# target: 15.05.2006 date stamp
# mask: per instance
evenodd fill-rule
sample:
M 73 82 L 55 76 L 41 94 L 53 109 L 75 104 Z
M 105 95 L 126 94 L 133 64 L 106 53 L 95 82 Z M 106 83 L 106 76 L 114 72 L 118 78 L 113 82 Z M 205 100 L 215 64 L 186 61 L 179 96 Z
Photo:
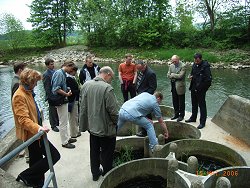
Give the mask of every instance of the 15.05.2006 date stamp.
M 226 177 L 233 176 L 237 177 L 239 174 L 238 175 L 238 170 L 224 170 L 219 172 L 213 171 L 197 170 L 196 173 L 196 175 L 206 176 L 207 175 L 215 175 L 221 177 Z

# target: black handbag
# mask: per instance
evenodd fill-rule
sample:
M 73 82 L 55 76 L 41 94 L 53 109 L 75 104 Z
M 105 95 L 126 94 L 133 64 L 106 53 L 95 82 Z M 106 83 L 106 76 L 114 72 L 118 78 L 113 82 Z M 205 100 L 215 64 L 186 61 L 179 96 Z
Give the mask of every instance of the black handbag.
M 53 95 L 49 97 L 48 102 L 50 105 L 55 106 L 60 106 L 64 104 L 68 103 L 68 98 L 64 96 L 60 95 Z

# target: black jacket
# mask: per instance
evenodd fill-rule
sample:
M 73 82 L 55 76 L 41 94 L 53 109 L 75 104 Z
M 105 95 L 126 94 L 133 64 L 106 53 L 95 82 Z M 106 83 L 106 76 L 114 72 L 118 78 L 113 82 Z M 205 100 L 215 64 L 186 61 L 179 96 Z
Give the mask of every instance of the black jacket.
M 147 92 L 151 94 L 155 94 L 154 93 L 157 87 L 157 82 L 156 75 L 153 70 L 149 67 L 147 66 L 144 72 L 140 83 L 138 84 L 140 85 L 136 84 L 137 88 L 136 90 L 138 94 L 142 93 L 143 92 Z
M 80 92 L 79 87 L 77 82 L 74 78 L 70 77 L 66 77 L 67 88 L 68 87 L 70 87 L 72 94 L 72 95 L 68 97 L 69 102 L 73 102 L 74 100 L 79 101 L 79 94 Z
M 192 90 L 203 91 L 207 91 L 210 86 L 211 86 L 212 78 L 210 67 L 209 63 L 207 61 L 203 61 L 203 59 L 199 65 L 198 63 L 198 65 L 194 63 L 192 66 L 191 74 L 192 78 L 189 89 Z

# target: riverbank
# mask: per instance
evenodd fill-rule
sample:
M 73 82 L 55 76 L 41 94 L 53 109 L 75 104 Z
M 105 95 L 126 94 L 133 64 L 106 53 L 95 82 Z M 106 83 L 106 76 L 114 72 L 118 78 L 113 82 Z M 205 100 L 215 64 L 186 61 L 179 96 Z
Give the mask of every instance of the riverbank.
M 35 64 L 44 63 L 45 57 L 50 57 L 54 59 L 58 63 L 63 63 L 66 59 L 70 59 L 75 62 L 79 62 L 84 61 L 86 55 L 90 53 L 95 54 L 95 61 L 99 62 L 108 63 L 121 63 L 124 58 L 124 54 L 128 53 L 132 53 L 136 59 L 140 58 L 145 60 L 149 64 L 159 64 L 159 65 L 171 63 L 170 59 L 173 54 L 178 54 L 182 59 L 185 63 L 191 66 L 193 62 L 192 61 L 192 54 L 197 51 L 194 49 L 178 49 L 166 50 L 162 49 L 145 51 L 138 49 L 115 49 L 93 48 L 89 48 L 85 46 L 81 45 L 76 45 L 74 46 L 69 46 L 62 48 L 46 51 L 42 54 L 38 56 L 30 56 L 23 59 L 10 60 L 7 62 L 0 62 L 0 65 L 12 65 L 16 62 L 23 61 L 29 64 Z M 219 51 L 207 50 L 203 49 L 199 52 L 203 53 L 204 59 L 207 59 L 211 65 L 212 68 L 223 69 L 241 69 L 250 68 L 250 51 L 239 50 L 239 49 L 224 51 Z

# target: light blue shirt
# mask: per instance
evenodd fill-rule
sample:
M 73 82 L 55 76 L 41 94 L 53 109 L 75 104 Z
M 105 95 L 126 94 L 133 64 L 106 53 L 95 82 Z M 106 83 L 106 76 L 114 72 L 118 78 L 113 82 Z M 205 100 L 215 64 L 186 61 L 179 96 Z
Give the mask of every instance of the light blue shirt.
M 155 96 L 146 92 L 143 92 L 137 96 L 127 101 L 122 105 L 121 109 L 122 109 L 128 112 L 129 114 L 135 118 L 140 117 L 144 117 L 152 112 L 158 120 L 160 118 L 162 117 L 161 112 L 159 105 Z
M 56 91 L 59 89 L 61 89 L 66 92 L 67 92 L 66 78 L 66 74 L 64 70 L 62 69 L 60 69 L 56 71 L 55 72 L 52 77 L 51 82 L 52 88 L 52 92 L 55 96 L 57 93 Z

